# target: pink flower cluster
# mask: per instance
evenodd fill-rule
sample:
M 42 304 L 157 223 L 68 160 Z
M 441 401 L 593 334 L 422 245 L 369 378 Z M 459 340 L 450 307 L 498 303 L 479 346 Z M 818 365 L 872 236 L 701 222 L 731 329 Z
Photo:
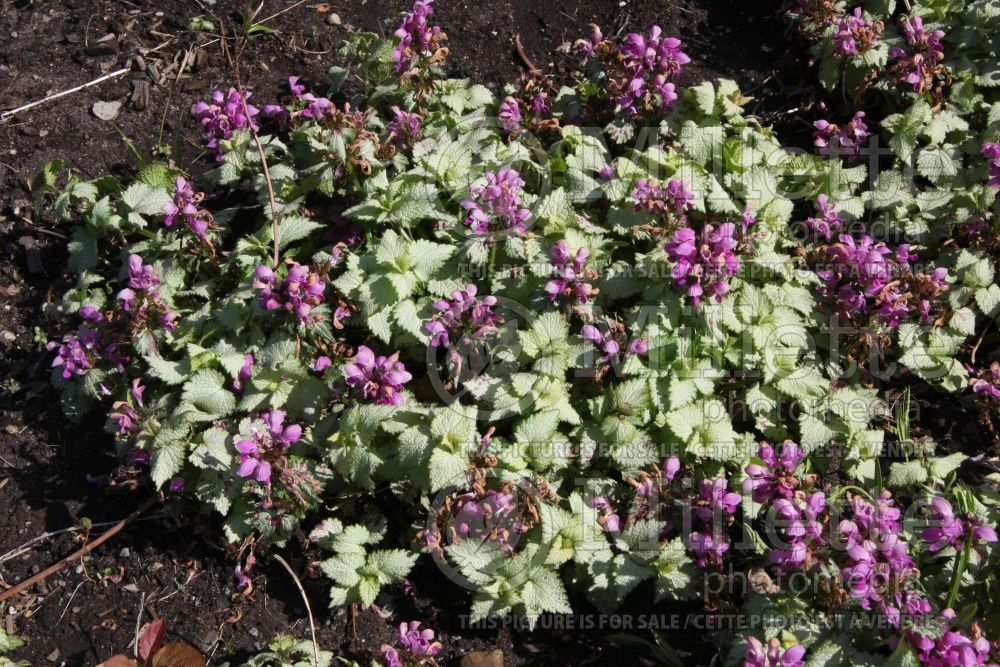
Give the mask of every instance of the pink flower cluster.
M 921 539 L 928 544 L 929 552 L 937 552 L 946 547 L 951 546 L 961 549 L 967 540 L 971 540 L 972 544 L 983 542 L 997 542 L 997 534 L 993 528 L 983 523 L 983 518 L 979 516 L 970 516 L 962 517 L 956 516 L 950 503 L 944 497 L 936 496 L 931 500 L 930 515 L 930 525 L 921 533 Z
M 603 333 L 597 326 L 590 324 L 583 325 L 581 329 L 581 337 L 585 340 L 591 342 L 603 352 L 605 361 L 611 361 L 619 352 L 621 348 L 619 340 L 626 338 L 624 328 L 618 323 L 612 323 L 607 334 Z M 639 338 L 629 342 L 626 349 L 628 353 L 643 356 L 647 355 L 649 346 L 646 340 Z
M 650 179 L 641 179 L 636 182 L 631 198 L 637 202 L 634 207 L 635 211 L 647 211 L 655 215 L 671 214 L 681 220 L 686 220 L 686 212 L 693 208 L 694 195 L 690 188 L 682 181 L 674 179 L 670 180 L 665 189 L 657 181 Z
M 942 634 L 937 638 L 910 632 L 906 633 L 906 638 L 917 650 L 920 663 L 929 667 L 971 667 L 988 664 L 991 653 L 991 645 L 987 638 L 983 636 L 978 626 L 974 623 L 967 634 L 960 629 L 947 628 L 947 624 L 955 619 L 956 613 L 951 609 L 945 609 L 940 616 L 946 625 Z
M 447 512 L 441 512 L 438 516 L 447 517 L 447 537 L 453 544 L 468 539 L 495 543 L 504 554 L 511 555 L 516 547 L 516 537 L 527 531 L 519 504 L 516 489 L 486 489 L 475 487 L 470 491 L 452 496 L 446 506 Z M 443 548 L 442 526 L 434 524 L 423 533 L 424 544 L 431 549 Z M 488 436 L 483 440 L 488 445 Z
M 766 645 L 752 635 L 748 637 L 748 644 L 743 661 L 743 667 L 802 667 L 806 648 L 800 645 L 796 645 L 783 648 L 778 638 L 771 638 Z
M 172 202 L 165 204 L 162 209 L 166 216 L 163 224 L 169 229 L 182 218 L 198 238 L 204 241 L 206 232 L 212 220 L 212 214 L 199 206 L 204 197 L 204 193 L 194 191 L 194 183 L 182 177 L 177 177 L 175 181 L 175 190 Z
M 901 245 L 894 254 L 884 243 L 876 241 L 866 234 L 858 240 L 847 234 L 840 234 L 839 242 L 820 247 L 818 275 L 823 282 L 820 289 L 828 306 L 844 320 L 864 325 L 872 317 L 877 317 L 880 322 L 894 328 L 902 321 L 917 319 L 923 324 L 932 321 L 932 309 L 942 295 L 948 288 L 946 268 L 937 268 L 931 274 L 915 273 L 911 264 L 912 257 L 907 244 Z
M 874 504 L 859 496 L 851 497 L 852 519 L 841 519 L 837 530 L 846 547 L 847 561 L 841 568 L 843 588 L 867 610 L 874 610 L 883 615 L 892 626 L 898 626 L 903 615 L 910 617 L 927 615 L 931 610 L 929 602 L 913 585 L 913 580 L 918 574 L 905 542 L 900 535 L 900 510 L 895 507 L 891 492 L 883 490 Z
M 127 287 L 118 292 L 117 297 L 124 311 L 131 314 L 135 322 L 146 323 L 152 315 L 159 315 L 153 318 L 158 324 L 168 331 L 174 331 L 177 313 L 164 304 L 156 287 L 160 284 L 160 280 L 152 265 L 145 265 L 139 255 L 131 255 L 128 259 L 129 266 Z
M 844 224 L 837 211 L 837 207 L 834 203 L 830 201 L 828 195 L 822 194 L 817 197 L 816 203 L 817 215 L 806 219 L 805 225 L 808 230 L 813 233 L 814 238 L 822 238 L 828 240 L 832 238 L 833 233 L 841 230 Z
M 260 291 L 258 298 L 260 305 L 267 311 L 282 309 L 294 314 L 304 325 L 315 321 L 315 317 L 311 315 L 312 309 L 324 301 L 325 279 L 319 274 L 297 263 L 292 263 L 288 270 L 285 278 L 279 283 L 277 275 L 267 265 L 260 265 L 255 269 L 253 287 Z
M 336 111 L 334 103 L 326 97 L 319 97 L 307 91 L 306 86 L 300 82 L 300 76 L 290 76 L 288 80 L 288 86 L 293 98 L 291 109 L 282 105 L 270 104 L 263 107 L 263 115 L 274 119 L 303 118 L 315 120 L 320 120 Z
M 842 156 L 853 159 L 858 158 L 862 147 L 869 137 L 869 128 L 864 122 L 865 113 L 859 110 L 844 128 L 823 119 L 813 122 L 816 129 L 814 144 L 821 155 L 838 157 Z
M 440 299 L 434 302 L 434 308 L 439 311 L 432 320 L 425 323 L 424 328 L 432 336 L 431 345 L 435 347 L 452 345 L 464 348 L 484 339 L 490 334 L 496 332 L 503 320 L 492 311 L 497 302 L 496 296 L 488 296 L 478 299 L 476 285 L 470 283 L 462 290 L 452 291 L 450 300 Z
M 471 198 L 464 200 L 461 205 L 468 213 L 465 221 L 475 235 L 486 238 L 491 244 L 496 233 L 522 234 L 527 230 L 526 223 L 531 216 L 530 210 L 522 206 L 522 189 L 525 183 L 516 170 L 505 167 L 496 172 L 488 172 L 484 174 L 486 184 L 477 184 L 470 187 Z
M 236 473 L 242 478 L 252 478 L 263 485 L 269 485 L 271 481 L 273 464 L 283 459 L 285 451 L 293 444 L 301 439 L 302 427 L 296 424 L 284 425 L 286 415 L 284 411 L 276 409 L 265 413 L 261 416 L 267 427 L 267 432 L 254 428 L 249 438 L 240 439 L 234 446 L 239 455 L 240 463 Z
M 428 629 L 420 630 L 420 622 L 412 621 L 408 623 L 401 623 L 399 627 L 399 642 L 403 648 L 404 655 L 401 656 L 399 651 L 390 645 L 382 645 L 381 654 L 385 667 L 401 667 L 415 663 L 421 665 L 432 661 L 440 652 L 443 646 L 438 642 L 434 641 L 435 631 Z
M 388 123 L 387 128 L 389 133 L 388 140 L 390 144 L 399 147 L 410 146 L 421 138 L 421 128 L 422 118 L 419 113 L 405 111 L 394 105 L 391 109 L 393 113 L 393 120 Z
M 690 62 L 690 58 L 680 50 L 681 41 L 673 37 L 663 37 L 661 28 L 653 25 L 647 38 L 637 33 L 630 33 L 626 38 L 621 50 L 628 76 L 627 87 L 618 100 L 619 106 L 632 115 L 638 115 L 646 106 L 661 110 L 669 110 L 678 97 L 675 85 L 669 80 L 680 73 L 683 65 Z
M 796 443 L 786 440 L 777 450 L 769 444 L 761 444 L 758 449 L 757 456 L 765 465 L 749 464 L 745 470 L 747 477 L 743 482 L 743 492 L 752 494 L 753 501 L 760 503 L 769 503 L 777 499 L 791 499 L 800 484 L 795 474 L 796 468 L 805 456 Z
M 541 122 L 551 110 L 546 92 L 538 92 L 530 97 L 530 102 L 525 104 L 512 96 L 507 96 L 499 106 L 498 115 L 500 126 L 505 132 L 518 133 L 524 129 L 523 125 Z
M 699 305 L 703 296 L 713 297 L 719 303 L 730 288 L 728 279 L 737 273 L 741 265 L 740 259 L 736 253 L 739 243 L 736 224 L 732 222 L 726 222 L 716 227 L 711 224 L 705 224 L 700 233 L 689 227 L 683 227 L 674 232 L 673 239 L 664 246 L 669 259 L 674 263 L 671 274 L 677 285 L 683 287 L 695 306 Z
M 1000 362 L 994 362 L 989 369 L 982 369 L 977 374 L 973 368 L 969 370 L 976 375 L 970 381 L 971 386 L 974 393 L 1000 401 Z
M 914 92 L 922 92 L 930 88 L 933 82 L 933 71 L 944 57 L 944 48 L 941 40 L 945 34 L 941 29 L 929 32 L 924 29 L 921 17 L 915 16 L 902 20 L 901 29 L 909 47 L 910 52 L 900 47 L 893 47 L 888 54 L 900 60 L 894 65 L 902 82 L 909 84 Z
M 398 353 L 388 357 L 382 355 L 376 356 L 370 348 L 360 345 L 352 362 L 345 365 L 344 369 L 347 385 L 358 390 L 365 401 L 375 402 L 376 404 L 398 406 L 403 403 L 403 385 L 412 379 L 412 375 L 406 371 L 404 364 L 398 360 Z
M 85 375 L 107 351 L 100 343 L 98 329 L 95 325 L 104 320 L 103 314 L 91 307 L 80 308 L 80 314 L 84 322 L 80 324 L 75 334 L 67 334 L 63 336 L 62 342 L 50 341 L 47 345 L 48 350 L 57 349 L 57 354 L 52 363 L 52 367 L 62 367 L 62 378 L 68 379 L 75 375 L 80 376 Z
M 210 102 L 199 102 L 192 106 L 191 110 L 208 138 L 207 148 L 217 149 L 216 160 L 221 161 L 222 151 L 218 150 L 221 141 L 231 138 L 233 131 L 252 128 L 256 130 L 258 126 L 254 118 L 258 113 L 258 109 L 245 101 L 252 95 L 248 91 L 242 95 L 234 88 L 230 88 L 227 94 L 218 89 L 212 92 Z
M 703 479 L 700 484 L 698 497 L 692 501 L 692 519 L 695 530 L 690 534 L 688 546 L 694 552 L 696 565 L 702 569 L 721 565 L 723 557 L 729 551 L 730 541 L 725 526 L 731 519 L 741 501 L 741 495 L 728 491 L 728 482 L 724 477 L 713 480 Z
M 875 22 L 863 17 L 861 7 L 856 7 L 852 13 L 845 15 L 836 22 L 836 30 L 832 36 L 835 56 L 855 56 L 868 50 L 877 44 L 882 34 L 882 22 Z
M 548 281 L 544 288 L 550 301 L 555 302 L 561 297 L 573 303 L 584 304 L 588 302 L 595 291 L 592 285 L 585 281 L 586 275 L 584 267 L 587 258 L 591 252 L 589 248 L 578 248 L 575 253 L 571 253 L 566 240 L 560 240 L 550 250 L 551 261 L 555 270 L 555 277 Z
M 433 0 L 416 0 L 411 11 L 405 15 L 399 27 L 393 35 L 400 40 L 391 55 L 396 63 L 396 72 L 401 73 L 412 68 L 424 54 L 434 51 L 433 41 L 435 36 L 441 34 L 441 28 L 437 26 L 429 26 L 428 21 L 433 14 Z

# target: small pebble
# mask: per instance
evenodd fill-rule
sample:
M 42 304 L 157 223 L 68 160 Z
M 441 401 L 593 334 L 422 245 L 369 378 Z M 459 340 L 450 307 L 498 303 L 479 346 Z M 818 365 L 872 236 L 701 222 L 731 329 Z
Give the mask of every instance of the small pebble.
M 95 116 L 101 120 L 110 121 L 115 119 L 118 115 L 123 104 L 119 101 L 114 101 L 110 102 L 98 101 L 92 107 L 92 111 Z
M 16 340 L 16 335 L 12 332 L 4 330 L 0 336 L 5 340 L 12 342 Z
M 122 558 L 128 558 L 130 555 L 130 551 L 128 548 L 124 548 L 119 552 L 119 556 Z
M 248 631 L 248 632 L 251 636 L 255 638 L 259 636 L 259 632 L 257 628 L 253 627 L 251 627 Z
M 336 13 L 332 13 L 328 16 L 327 21 L 330 25 L 337 26 L 341 25 L 342 23 L 340 16 Z

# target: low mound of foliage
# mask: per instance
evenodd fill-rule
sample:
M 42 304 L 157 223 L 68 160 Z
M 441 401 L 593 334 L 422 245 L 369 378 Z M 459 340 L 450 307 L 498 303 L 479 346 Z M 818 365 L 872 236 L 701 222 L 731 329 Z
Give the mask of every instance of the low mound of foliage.
M 690 58 L 658 28 L 617 41 L 596 28 L 576 45 L 581 65 L 566 86 L 535 72 L 496 95 L 482 86 L 441 76 L 447 37 L 432 21 L 431 0 L 420 0 L 390 40 L 360 33 L 341 46 L 326 97 L 292 76 L 287 98 L 264 105 L 240 89 L 221 90 L 193 108 L 216 166 L 198 184 L 168 165 L 147 165 L 134 180 L 59 181 L 55 164 L 38 181 L 61 217 L 78 222 L 69 261 L 78 283 L 51 309 L 73 326 L 52 348 L 55 379 L 71 417 L 102 405 L 126 471 L 147 470 L 150 485 L 219 515 L 226 539 L 239 547 L 238 580 L 244 586 L 262 545 L 306 536 L 326 552 L 332 604 L 372 603 L 406 581 L 418 557 L 434 561 L 448 580 L 471 591 L 471 619 L 572 613 L 584 599 L 603 612 L 683 599 L 693 613 L 741 614 L 751 621 L 712 632 L 722 664 L 902 664 L 984 664 L 1000 628 L 996 582 L 997 473 L 957 474 L 967 456 L 910 434 L 911 408 L 925 402 L 958 403 L 992 430 L 1000 401 L 998 350 L 981 344 L 1000 313 L 995 267 L 1000 247 L 995 201 L 1000 180 L 999 30 L 996 2 L 874 1 L 856 9 L 826 0 L 799 0 L 788 18 L 813 48 L 820 84 L 847 104 L 841 117 L 816 121 L 815 151 L 791 150 L 743 109 L 748 99 L 727 79 L 681 89 L 673 80 Z M 387 665 L 430 662 L 440 649 L 429 630 L 410 623 L 381 655 Z

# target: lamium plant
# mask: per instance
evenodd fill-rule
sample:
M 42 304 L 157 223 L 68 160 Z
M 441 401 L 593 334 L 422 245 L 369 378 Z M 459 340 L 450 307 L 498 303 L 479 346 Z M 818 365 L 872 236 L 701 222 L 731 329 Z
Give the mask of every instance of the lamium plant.
M 982 664 L 995 659 L 997 475 L 965 474 L 966 450 L 908 436 L 893 408 L 903 391 L 965 406 L 993 425 L 1000 408 L 998 352 L 978 343 L 1000 315 L 1000 289 L 995 280 L 1000 110 L 995 7 L 985 0 L 969 3 L 797 3 L 788 15 L 814 47 L 821 85 L 852 106 L 815 121 L 814 152 L 792 151 L 743 107 L 750 100 L 728 79 L 680 87 L 677 76 L 691 60 L 679 39 L 656 27 L 616 39 L 595 26 L 576 44 L 583 64 L 562 88 L 536 76 L 497 94 L 480 85 L 444 77 L 445 37 L 429 0 L 419 0 L 390 38 L 356 33 L 339 49 L 329 88 L 291 76 L 284 101 L 261 100 L 238 88 L 215 91 L 191 110 L 204 130 L 212 169 L 197 178 L 162 163 L 145 166 L 132 181 L 55 179 L 59 164 L 49 165 L 43 192 L 56 214 L 75 224 L 68 267 L 77 281 L 49 311 L 60 330 L 49 343 L 53 377 L 70 417 L 101 409 L 123 465 L 178 506 L 214 517 L 239 555 L 238 580 L 243 586 L 269 545 L 297 539 L 325 554 L 317 570 L 330 582 L 331 604 L 374 604 L 401 591 L 417 561 L 437 564 L 444 584 L 471 589 L 471 622 L 503 615 L 567 614 L 589 602 L 606 613 L 627 605 L 683 604 L 693 613 L 735 613 L 792 620 L 711 634 L 721 665 Z M 441 647 L 432 628 L 406 617 L 396 639 L 372 656 L 386 665 L 432 664 Z M 883 161 L 866 159 L 874 137 L 890 147 Z M 911 447 L 904 459 L 890 456 L 900 441 Z M 285 641 L 274 654 L 300 652 Z M 743 577 L 747 587 L 715 585 Z

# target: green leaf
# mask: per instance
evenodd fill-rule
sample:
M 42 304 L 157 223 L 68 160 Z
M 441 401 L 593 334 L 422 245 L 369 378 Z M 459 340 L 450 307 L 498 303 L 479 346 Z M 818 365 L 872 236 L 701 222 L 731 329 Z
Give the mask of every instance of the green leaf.
M 891 487 L 903 487 L 914 486 L 926 482 L 928 478 L 928 474 L 926 469 L 922 462 L 918 460 L 913 460 L 906 462 L 901 462 L 893 463 L 890 467 L 889 477 L 887 483 Z
M 183 442 L 175 441 L 156 448 L 152 454 L 150 474 L 154 485 L 158 488 L 182 470 L 187 446 Z
M 225 416 L 232 412 L 236 405 L 235 396 L 224 387 L 226 380 L 219 372 L 211 369 L 202 369 L 195 374 L 193 378 L 184 385 L 182 399 L 213 418 Z

